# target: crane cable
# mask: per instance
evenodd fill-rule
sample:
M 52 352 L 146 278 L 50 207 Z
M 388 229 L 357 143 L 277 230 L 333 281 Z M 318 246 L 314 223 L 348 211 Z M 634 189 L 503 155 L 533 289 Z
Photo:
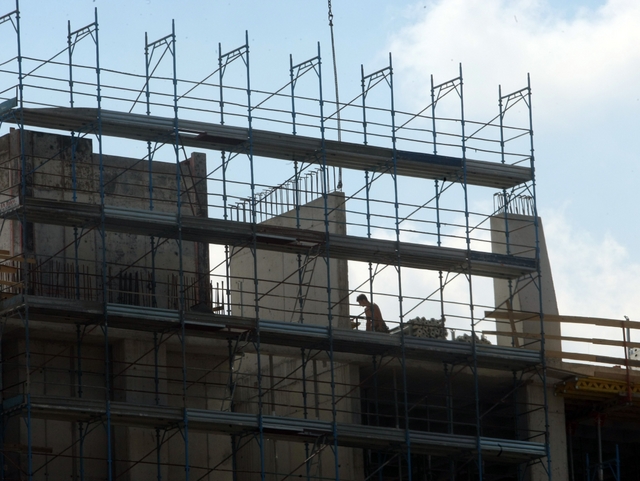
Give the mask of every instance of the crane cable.
M 331 36 L 331 40 L 333 64 L 335 88 L 336 104 L 336 115 L 337 123 L 338 141 L 341 142 L 341 130 L 340 109 L 338 83 L 337 65 L 334 35 L 333 24 L 333 16 L 331 0 L 328 0 L 328 17 Z M 342 190 L 342 168 L 339 166 L 338 181 L 337 190 Z

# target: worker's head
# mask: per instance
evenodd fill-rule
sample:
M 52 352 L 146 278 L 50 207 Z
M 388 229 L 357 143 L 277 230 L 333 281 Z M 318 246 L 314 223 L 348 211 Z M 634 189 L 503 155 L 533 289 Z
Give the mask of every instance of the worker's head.
M 360 294 L 357 298 L 356 300 L 360 306 L 364 306 L 368 304 L 369 303 L 368 300 L 367 296 L 364 294 Z

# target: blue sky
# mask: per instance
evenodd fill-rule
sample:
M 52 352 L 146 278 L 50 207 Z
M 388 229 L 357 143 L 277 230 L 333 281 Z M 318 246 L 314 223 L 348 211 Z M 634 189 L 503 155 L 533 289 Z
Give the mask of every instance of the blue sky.
M 487 120 L 496 115 L 498 84 L 507 92 L 525 86 L 528 72 L 532 80 L 539 212 L 544 222 L 561 314 L 640 319 L 640 260 L 636 246 L 640 234 L 637 186 L 640 175 L 636 142 L 640 118 L 640 28 L 640 5 L 634 0 L 582 1 L 518 0 L 446 0 L 434 1 L 332 0 L 342 101 L 354 97 L 360 89 L 360 64 L 370 71 L 386 66 L 389 51 L 393 53 L 397 103 L 416 112 L 428 104 L 430 74 L 440 81 L 455 77 L 459 62 L 463 65 L 468 119 Z M 66 44 L 67 19 L 74 30 L 92 22 L 94 7 L 98 7 L 103 65 L 143 72 L 144 32 L 151 40 L 170 34 L 172 18 L 176 23 L 179 76 L 196 80 L 216 69 L 219 41 L 224 52 L 244 44 L 245 29 L 250 35 L 253 87 L 266 90 L 282 87 L 288 80 L 289 53 L 298 61 L 315 56 L 317 41 L 322 44 L 326 84 L 332 84 L 327 4 L 320 0 L 274 1 L 69 0 L 63 1 L 21 0 L 23 54 L 44 57 L 62 50 Z M 14 0 L 1 0 L 0 14 L 14 9 Z

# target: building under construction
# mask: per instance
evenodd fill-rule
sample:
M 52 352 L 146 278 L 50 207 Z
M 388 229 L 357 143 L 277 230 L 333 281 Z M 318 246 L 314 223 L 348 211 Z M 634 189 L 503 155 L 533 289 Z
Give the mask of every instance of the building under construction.
M 97 10 L 91 23 L 60 39 L 60 51 L 44 60 L 22 54 L 18 4 L 0 18 L 0 34 L 5 48 L 0 59 L 0 273 L 2 436 L 0 480 L 130 480 L 139 479 L 246 480 L 630 480 L 639 479 L 637 343 L 630 342 L 635 321 L 559 316 L 537 204 L 530 86 L 497 96 L 495 117 L 481 123 L 465 119 L 462 68 L 452 80 L 431 83 L 431 104 L 414 114 L 395 109 L 392 64 L 361 76 L 361 93 L 347 102 L 326 100 L 320 48 L 307 59 L 292 60 L 279 90 L 270 93 L 252 87 L 248 43 L 219 53 L 218 64 L 205 79 L 185 80 L 178 76 L 175 27 L 165 38 L 145 42 L 142 74 L 101 65 Z M 381 308 L 390 332 L 367 331 L 356 297 L 363 293 Z

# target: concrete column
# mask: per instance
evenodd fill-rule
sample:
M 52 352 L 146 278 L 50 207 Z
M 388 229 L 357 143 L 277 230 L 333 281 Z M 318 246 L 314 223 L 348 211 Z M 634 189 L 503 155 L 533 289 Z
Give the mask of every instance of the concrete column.
M 185 183 L 187 186 L 186 191 L 183 196 L 189 207 L 183 210 L 183 213 L 199 217 L 208 217 L 206 155 L 202 153 L 192 153 L 189 159 L 181 164 L 182 170 L 182 175 L 187 177 Z M 211 308 L 210 270 L 209 251 L 209 245 L 205 243 L 194 243 L 195 253 L 195 273 L 197 280 L 197 305 Z M 190 308 L 194 306 L 186 306 Z
M 328 321 L 327 284 L 327 266 L 324 259 L 311 247 L 308 256 L 302 256 L 302 267 L 300 271 L 297 255 L 262 250 L 257 251 L 259 302 L 261 319 L 326 326 Z M 264 414 L 303 418 L 301 360 L 288 357 L 262 355 L 263 389 L 269 389 L 272 383 L 276 386 L 265 399 Z M 313 419 L 332 420 L 331 375 L 329 358 L 321 352 L 306 366 L 306 381 L 308 416 Z M 268 481 L 275 481 L 289 474 L 294 478 L 306 477 L 305 444 L 266 439 L 263 447 Z M 252 253 L 247 249 L 233 253 L 231 263 L 233 315 L 253 316 L 254 288 L 254 270 Z M 339 423 L 360 423 L 358 391 L 350 389 L 359 383 L 357 366 L 333 363 Z M 348 264 L 346 260 L 330 259 L 330 279 L 333 326 L 350 330 L 348 296 Z M 238 410 L 245 412 L 256 412 L 255 391 L 256 356 L 246 353 L 241 376 L 241 385 L 255 387 L 240 390 L 237 394 Z M 340 480 L 362 480 L 364 475 L 362 450 L 340 447 L 338 452 L 340 467 Z M 302 229 L 325 232 L 324 200 L 320 198 L 300 207 L 300 225 Z M 336 192 L 328 196 L 330 233 L 346 234 L 346 214 L 344 193 Z M 335 459 L 332 447 L 325 446 L 310 462 L 312 477 L 331 478 L 335 472 Z M 259 446 L 252 442 L 238 452 L 238 460 L 247 471 L 260 472 Z M 296 210 L 290 211 L 265 221 L 265 225 L 296 227 Z M 255 479 L 255 474 L 242 472 L 237 475 L 240 481 Z M 302 275 L 302 296 L 299 295 L 299 270 Z M 309 455 L 314 451 L 314 445 L 309 443 Z M 299 303 L 301 297 L 303 302 L 302 310 Z
M 540 287 L 542 295 L 542 313 L 555 315 L 559 314 L 549 259 L 542 224 L 542 220 L 538 217 L 538 239 L 540 251 L 540 278 L 536 279 L 526 276 L 512 281 L 511 286 L 512 297 L 510 300 L 509 281 L 502 279 L 494 279 L 494 295 L 496 309 L 540 313 Z M 509 253 L 516 256 L 535 258 L 536 237 L 533 217 L 516 214 L 508 214 L 506 218 L 502 215 L 490 218 L 492 245 L 492 252 L 502 254 Z M 539 344 L 535 340 L 518 337 L 511 334 L 522 333 L 541 334 L 540 324 L 538 320 L 527 321 L 497 322 L 497 330 L 510 334 L 498 337 L 498 345 L 523 345 L 532 344 L 532 348 L 539 349 Z M 544 328 L 546 334 L 560 337 L 561 329 L 560 323 L 545 323 Z M 546 350 L 561 351 L 561 342 L 557 339 L 550 339 L 546 341 Z M 507 246 L 507 227 L 509 241 Z
M 494 279 L 495 309 L 539 313 L 541 307 L 544 314 L 559 315 L 542 222 L 538 217 L 538 243 L 540 251 L 540 278 L 533 278 L 526 276 L 512 281 L 510 293 L 508 280 Z M 535 258 L 536 240 L 534 218 L 529 215 L 509 214 L 492 217 L 490 221 L 493 252 Z M 564 406 L 564 401 L 554 396 L 553 386 L 547 385 L 550 454 L 552 462 L 552 475 L 554 480 L 568 479 L 568 471 Z M 544 442 L 545 422 L 544 409 L 544 386 L 539 382 L 532 382 L 524 388 L 522 401 L 527 407 L 527 413 L 521 427 L 528 431 L 529 435 L 538 434 L 533 440 Z M 497 330 L 506 334 L 497 336 L 498 344 L 539 349 L 540 343 L 537 339 L 514 336 L 519 333 L 528 333 L 538 337 L 541 331 L 539 318 L 529 321 L 510 320 L 497 322 Z M 545 346 L 546 350 L 561 351 L 561 324 L 544 322 L 545 335 L 553 335 L 556 339 L 546 339 Z M 548 480 L 546 466 L 538 464 L 529 467 L 527 480 L 534 481 Z M 546 365 L 553 365 L 560 360 L 548 359 Z

